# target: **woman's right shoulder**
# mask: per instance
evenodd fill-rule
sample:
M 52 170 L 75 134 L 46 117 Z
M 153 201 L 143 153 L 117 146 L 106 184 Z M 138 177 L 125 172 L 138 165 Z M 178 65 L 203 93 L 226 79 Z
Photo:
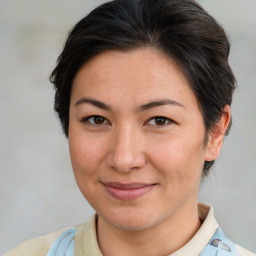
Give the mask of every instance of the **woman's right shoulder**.
M 48 234 L 30 239 L 23 242 L 18 245 L 2 256 L 46 256 L 50 249 L 52 245 L 60 235 L 64 232 L 69 229 L 75 228 L 77 229 L 81 228 L 87 224 L 85 222 L 84 224 L 68 227 Z

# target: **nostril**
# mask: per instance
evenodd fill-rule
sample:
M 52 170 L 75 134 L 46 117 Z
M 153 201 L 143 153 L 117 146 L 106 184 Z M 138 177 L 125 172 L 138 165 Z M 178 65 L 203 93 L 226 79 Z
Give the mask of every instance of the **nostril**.
M 113 131 L 109 149 L 107 157 L 108 165 L 113 169 L 120 172 L 128 172 L 132 170 L 138 169 L 145 165 L 146 160 L 145 159 L 144 144 L 141 136 L 139 132 L 140 130 L 135 126 L 127 123 L 119 127 L 114 131 Z
M 128 172 L 132 170 L 137 170 L 141 168 L 146 164 L 146 160 L 144 154 L 142 153 L 137 153 L 137 155 L 134 151 L 133 154 L 131 154 L 125 153 L 127 154 L 122 153 L 122 154 L 115 152 L 115 155 L 114 153 L 110 153 L 107 160 L 108 161 L 108 165 L 113 169 L 119 172 Z

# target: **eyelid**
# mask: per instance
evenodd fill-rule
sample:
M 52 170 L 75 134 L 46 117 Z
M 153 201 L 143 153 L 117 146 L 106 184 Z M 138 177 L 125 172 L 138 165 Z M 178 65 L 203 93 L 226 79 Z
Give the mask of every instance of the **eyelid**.
M 158 128 L 165 127 L 173 123 L 174 123 L 176 122 L 171 119 L 164 116 L 155 116 L 150 118 L 146 121 L 146 125 L 154 126 Z M 160 119 L 164 119 L 169 123 L 165 124 L 167 123 L 160 125 L 156 125 L 158 124 L 153 125 L 149 124 L 150 121 L 158 118 Z
M 82 123 L 88 123 L 88 125 L 95 126 L 102 126 L 109 125 L 110 123 L 107 118 L 104 117 L 100 115 L 88 115 L 90 116 L 83 117 L 81 120 Z M 95 118 L 98 117 L 104 119 L 104 122 L 105 123 L 101 124 L 92 123 L 88 120 L 91 118 Z M 105 122 L 105 121 L 107 121 L 107 125 Z

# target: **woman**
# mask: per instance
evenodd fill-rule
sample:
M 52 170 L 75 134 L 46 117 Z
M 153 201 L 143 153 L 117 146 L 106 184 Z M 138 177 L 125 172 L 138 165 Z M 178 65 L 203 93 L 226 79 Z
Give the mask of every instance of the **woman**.
M 82 193 L 97 213 L 89 223 L 67 228 L 23 243 L 5 255 L 20 255 L 76 255 L 105 255 L 180 255 L 184 256 L 199 255 L 254 255 L 235 244 L 224 235 L 214 218 L 212 208 L 205 204 L 197 203 L 198 192 L 202 176 L 206 176 L 220 151 L 225 134 L 229 133 L 231 114 L 230 108 L 235 79 L 228 64 L 229 43 L 224 31 L 194 0 L 115 0 L 97 8 L 74 27 L 69 36 L 50 79 L 56 88 L 55 107 L 68 140 L 73 170 L 78 185 Z

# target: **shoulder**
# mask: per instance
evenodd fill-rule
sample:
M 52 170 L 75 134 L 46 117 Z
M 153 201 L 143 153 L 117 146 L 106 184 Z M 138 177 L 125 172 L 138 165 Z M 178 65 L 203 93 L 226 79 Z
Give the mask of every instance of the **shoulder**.
M 18 245 L 5 254 L 4 256 L 43 256 L 47 255 L 48 252 L 54 242 L 62 233 L 71 228 L 76 228 L 80 226 L 71 226 L 45 235 L 27 240 Z
M 70 226 L 60 230 L 38 237 L 25 241 L 20 244 L 2 256 L 46 256 L 53 244 L 59 240 L 62 241 L 62 237 L 64 234 L 66 239 L 65 231 L 72 229 L 76 229 L 74 238 L 75 244 L 75 255 L 84 255 L 85 249 L 86 247 L 86 251 L 89 252 L 89 255 L 101 255 L 100 251 L 97 245 L 96 228 L 96 221 L 97 217 L 96 214 L 91 217 L 90 221 L 78 225 Z
M 239 252 L 241 255 L 242 256 L 256 256 L 256 254 L 253 253 L 239 246 L 237 246 L 237 248 Z
M 209 244 L 209 240 L 211 241 L 214 239 L 220 239 L 224 241 L 228 241 L 236 248 L 237 254 L 238 252 L 240 256 L 256 256 L 256 254 L 249 251 L 239 246 L 228 238 L 219 227 L 219 226 L 214 216 L 214 212 L 212 207 L 206 204 L 198 202 L 198 211 L 200 219 L 203 223 L 201 227 L 197 233 L 198 239 L 199 237 L 198 243 L 205 247 L 208 242 Z M 203 245 L 202 241 L 207 241 Z

